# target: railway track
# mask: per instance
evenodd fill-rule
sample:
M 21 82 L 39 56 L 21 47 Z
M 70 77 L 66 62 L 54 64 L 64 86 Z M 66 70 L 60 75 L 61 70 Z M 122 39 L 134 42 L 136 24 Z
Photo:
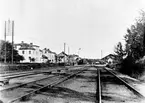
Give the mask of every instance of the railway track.
M 0 78 L 9 79 L 11 79 L 25 76 L 39 74 L 44 73 L 55 72 L 53 71 L 58 71 L 62 70 L 60 71 L 65 70 L 69 70 L 67 69 L 71 67 L 66 67 L 64 68 L 60 68 L 52 69 L 46 70 L 48 69 L 44 70 L 32 70 L 25 72 L 17 72 L 7 73 L 9 74 L 5 73 L 0 73 Z M 81 69 L 81 66 L 80 67 Z
M 9 84 L 9 80 L 16 78 L 24 77 L 33 75 L 42 74 L 49 74 L 57 72 L 64 71 L 66 70 L 66 68 L 64 69 L 59 70 L 61 69 L 54 69 L 42 71 L 38 70 L 40 71 L 35 71 L 25 72 L 17 73 L 13 73 L 2 75 L 0 75 L 0 82 L 2 86 L 8 84 Z
M 53 71 L 45 71 L 41 73 L 46 74 L 48 74 L 45 76 L 48 76 L 37 80 L 34 80 L 29 82 L 16 85 L 5 88 L 0 88 L 0 92 L 4 91 L 5 90 L 11 90 L 15 88 L 21 87 L 26 85 L 40 81 L 41 81 L 51 78 L 49 77 L 54 77 L 55 75 L 56 74 L 60 73 L 59 74 L 64 73 L 65 72 L 61 72 L 60 70 L 56 70 L 54 71 L 58 71 L 54 73 L 54 75 L 53 74 Z M 42 74 L 40 73 L 36 73 L 38 74 L 34 73 L 36 74 L 32 74 L 33 75 Z M 24 75 L 26 76 L 31 75 L 31 74 L 26 74 L 28 75 Z M 25 77 L 22 75 L 20 76 L 18 76 L 19 77 Z M 15 77 L 14 78 L 18 77 L 17 76 Z M 62 71 L 64 71 L 63 69 Z M 51 72 L 52 72 L 52 73 L 51 74 Z M 67 73 L 67 72 L 66 71 L 66 73 Z
M 38 71 L 29 71 L 25 72 L 20 72 L 12 73 L 4 74 L 0 74 L 0 77 L 5 77 L 17 75 L 27 74 L 31 73 L 40 72 Z
M 7 82 L 8 82 L 8 83 L 2 85 L 4 86 L 5 85 L 9 85 L 9 80 L 10 81 L 12 79 L 22 78 L 21 77 L 23 78 L 24 77 L 35 75 L 33 76 L 37 75 L 36 76 L 39 74 L 49 75 L 55 73 L 61 73 L 59 72 L 65 73 L 61 71 L 68 71 L 68 69 L 64 68 L 66 69 L 60 69 L 62 70 L 58 69 L 49 70 L 41 71 L 39 69 L 39 73 L 38 71 L 31 71 L 27 73 L 28 72 L 23 72 L 19 74 L 20 73 L 14 73 L 1 76 L 0 77 L 0 82 L 4 82 L 2 83 Z M 0 88 L 0 92 L 1 91 L 8 89 L 9 89 L 9 87 L 7 88 L 2 88 L 4 87 Z M 27 85 L 27 83 L 23 83 L 22 85 L 21 83 L 21 86 L 26 85 Z M 16 86 L 16 87 L 17 87 L 20 85 Z M 44 79 L 39 79 L 42 80 Z M 11 86 L 14 87 L 15 87 L 15 86 Z
M 0 77 L 5 75 L 9 75 L 10 73 L 10 75 L 17 74 L 27 73 L 30 72 L 28 73 L 36 71 L 34 72 L 41 72 L 41 70 L 39 69 L 35 69 L 31 70 L 32 69 L 24 71 L 23 70 L 19 70 L 7 71 L 0 71 Z M 65 69 L 72 67 L 74 66 L 72 66 L 65 66 Z M 48 70 L 53 70 L 55 68 L 51 68 Z M 83 67 L 81 66 L 75 66 L 76 67 Z M 57 67 L 56 66 L 56 68 L 57 68 Z M 62 68 L 61 67 L 61 69 L 62 69 Z M 47 70 L 47 69 L 46 68 L 46 70 Z
M 22 73 L 24 72 L 20 73 L 14 73 L 5 75 L 1 75 L 0 78 L 0 80 L 1 86 L 5 85 L 9 85 L 9 82 L 11 79 L 23 77 L 35 75 L 41 74 L 44 72 L 40 72 L 33 71 L 26 73 L 27 72 Z M 48 73 L 50 72 L 49 70 Z M 52 72 L 52 71 L 51 70 L 51 72 Z
M 0 97 L 0 101 L 1 100 L 5 103 L 21 102 L 25 101 L 26 103 L 30 98 L 30 100 L 34 97 L 32 96 L 39 95 L 44 93 L 48 93 L 44 91 L 53 89 L 53 87 L 59 87 L 59 85 L 63 86 L 66 82 L 68 79 L 68 84 L 73 77 L 78 78 L 83 78 L 87 79 L 88 78 L 90 74 L 84 74 L 81 72 L 85 71 L 85 73 L 89 72 L 88 68 L 90 68 L 90 67 L 83 67 L 80 69 L 72 71 L 72 69 L 69 71 L 68 69 L 67 73 L 62 73 L 61 71 L 57 70 L 53 73 L 51 73 L 44 78 L 39 79 L 29 82 L 17 85 L 9 88 L 3 89 L 0 90 L 0 95 L 3 97 Z M 113 97 L 109 95 L 112 93 L 113 93 L 112 95 L 116 96 L 120 96 L 119 98 L 123 99 L 125 95 L 120 93 L 124 93 L 117 90 L 117 87 L 118 88 L 122 88 L 120 90 L 123 88 L 124 91 L 129 92 L 127 97 L 124 98 L 126 98 L 130 98 L 130 97 L 134 99 L 139 98 L 145 98 L 145 97 L 132 86 L 125 81 L 121 78 L 116 75 L 119 75 L 115 72 L 104 67 L 95 67 L 94 69 L 93 69 L 96 74 L 92 74 L 94 75 L 96 79 L 95 79 L 94 83 L 96 83 L 96 91 L 94 95 L 96 94 L 96 102 L 99 103 L 106 103 L 105 99 L 104 98 L 107 94 L 109 99 L 110 98 Z M 110 82 L 111 82 L 111 86 L 113 84 L 110 89 L 109 91 L 105 91 Z M 86 96 L 86 98 L 90 101 L 92 101 L 88 99 L 91 98 L 93 99 L 93 96 L 90 95 L 90 97 L 85 94 L 86 95 L 80 93 L 82 95 Z M 48 71 L 44 71 L 43 73 L 48 73 Z M 108 102 L 107 100 L 107 103 L 112 103 L 113 101 L 112 99 L 112 102 Z M 86 86 L 80 86 L 83 88 Z M 117 91 L 119 92 L 116 95 L 116 92 Z M 114 90 L 116 90 L 115 91 L 112 91 L 110 90 Z M 114 102 L 117 103 L 117 100 Z M 79 94 L 79 92 L 75 92 L 77 93 Z M 124 101 L 122 100 L 124 103 L 125 101 L 124 99 Z M 110 91 L 112 92 L 110 94 Z M 12 95 L 15 94 L 15 96 Z M 86 75 L 87 77 L 84 76 Z M 91 70 L 90 72 L 92 72 Z M 113 89 L 111 89 L 112 87 Z M 137 101 L 136 103 L 138 103 Z M 95 69 L 96 68 L 96 71 Z M 113 79 L 110 79 L 111 78 Z
M 25 76 L 26 74 L 26 76 L 30 74 L 30 75 L 35 74 L 40 74 L 44 72 L 51 72 L 57 70 L 61 70 L 59 69 L 50 69 L 52 70 L 47 70 L 43 71 L 39 70 L 40 71 L 34 71 L 24 72 L 16 73 L 12 73 L 8 74 L 0 75 L 0 78 L 6 77 L 7 78 L 15 77 L 13 78 L 17 77 L 16 78 L 20 76 Z M 65 69 L 60 69 L 63 70 Z
M 7 91 L 5 90 L 10 90 L 20 87 L 33 83 L 41 81 L 48 79 L 55 76 L 51 75 L 47 76 L 49 77 L 42 78 L 38 80 L 36 80 L 29 82 L 20 84 L 6 88 L 4 88 L 0 89 L 0 92 Z
M 10 88 L 4 89 L 0 91 L 1 95 L 5 94 L 6 91 L 6 93 L 11 95 L 11 92 L 14 91 L 19 91 L 24 89 L 27 90 L 21 93 L 18 93 L 21 95 L 16 95 L 19 97 L 10 98 L 10 100 L 8 101 L 5 99 L 2 101 L 11 103 L 19 100 L 29 99 L 27 98 L 31 97 L 32 94 L 36 94 L 42 90 L 49 88 L 51 88 L 59 84 L 64 82 L 65 81 L 70 79 L 80 73 L 84 71 L 85 70 L 87 69 L 82 69 L 80 70 L 79 71 L 74 73 L 70 73 L 68 76 L 58 75 L 52 75 L 46 78 L 43 78 L 38 80 L 23 84 L 15 86 Z M 3 98 L 2 96 L 1 100 Z M 10 96 L 5 96 L 8 97 Z
M 102 83 L 105 81 L 101 80 L 101 73 L 99 73 L 103 70 L 105 70 L 105 71 L 113 76 L 114 76 L 114 81 L 118 81 L 117 82 L 121 84 L 119 85 L 123 85 L 128 88 L 128 90 L 132 91 L 134 95 L 135 94 L 137 97 L 141 98 L 145 99 L 145 98 L 141 93 L 128 83 L 124 80 L 116 75 L 117 74 L 112 71 L 107 69 L 108 68 L 103 67 L 102 69 L 98 69 L 98 66 L 97 69 L 97 93 L 96 91 L 97 95 L 97 100 L 98 102 L 96 103 L 102 103 L 103 99 L 102 100 L 103 94 L 102 95 L 103 91 L 100 90 L 103 90 L 102 84 L 103 85 Z M 107 78 L 106 79 L 107 81 Z

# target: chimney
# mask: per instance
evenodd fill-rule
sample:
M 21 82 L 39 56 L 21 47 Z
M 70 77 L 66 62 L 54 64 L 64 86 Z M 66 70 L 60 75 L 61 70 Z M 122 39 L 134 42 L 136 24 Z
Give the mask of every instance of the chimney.
M 24 41 L 21 41 L 21 44 L 19 45 L 23 46 L 24 45 Z

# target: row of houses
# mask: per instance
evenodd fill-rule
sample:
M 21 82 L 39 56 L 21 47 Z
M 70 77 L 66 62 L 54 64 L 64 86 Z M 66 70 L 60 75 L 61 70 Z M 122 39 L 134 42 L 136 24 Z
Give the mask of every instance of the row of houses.
M 14 44 L 14 48 L 18 51 L 18 53 L 24 57 L 24 60 L 19 62 L 24 63 L 47 63 L 45 62 L 54 63 L 71 63 L 75 64 L 77 61 L 78 60 L 80 59 L 78 55 L 72 54 L 74 55 L 68 55 L 64 52 L 62 52 L 58 54 L 55 54 L 57 53 L 51 51 L 51 50 L 46 48 L 42 49 L 40 49 L 40 47 L 31 43 L 27 44 L 29 43 L 24 43 L 24 41 L 20 42 L 22 43 Z

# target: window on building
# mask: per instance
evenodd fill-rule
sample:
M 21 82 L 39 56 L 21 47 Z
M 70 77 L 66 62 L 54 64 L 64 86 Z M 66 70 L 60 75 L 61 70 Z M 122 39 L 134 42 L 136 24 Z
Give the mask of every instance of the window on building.
M 26 52 L 22 51 L 22 55 L 23 54 Z
M 29 54 L 31 54 L 31 51 L 29 51 Z

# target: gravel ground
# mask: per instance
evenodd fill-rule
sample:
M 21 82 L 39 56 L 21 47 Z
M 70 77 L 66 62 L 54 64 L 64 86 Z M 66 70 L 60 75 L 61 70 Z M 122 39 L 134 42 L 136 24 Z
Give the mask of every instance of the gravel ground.
M 19 88 L 12 90 L 10 90 L 3 92 L 0 93 L 0 100 L 1 100 L 5 103 L 13 98 L 18 97 L 21 95 L 22 95 L 35 89 L 35 87 L 36 86 L 28 85 L 24 88 Z M 3 88 L 6 88 L 20 84 L 29 82 L 43 78 L 48 77 L 48 75 L 40 74 L 36 74 L 38 75 L 32 75 L 18 78 L 12 79 L 8 82 L 10 82 L 9 85 L 1 86 L 1 90 Z M 45 80 L 37 82 L 37 84 L 41 84 L 46 85 L 52 82 L 54 82 L 62 78 L 63 77 L 65 76 L 60 76 L 58 77 L 54 77 L 50 79 Z M 82 68 L 81 65 L 80 67 L 64 67 L 69 69 L 71 68 L 71 69 L 75 68 L 76 71 L 81 68 Z M 57 67 L 59 68 L 54 68 L 57 69 L 62 69 L 63 67 Z M 47 69 L 42 70 L 45 71 L 47 71 Z
M 36 87 L 39 88 L 33 84 L 34 85 L 29 84 L 31 85 L 28 85 L 22 88 L 23 87 L 19 88 L 18 88 L 11 90 L 4 91 L 0 93 L 0 100 L 4 101 L 4 103 L 5 103 L 14 98 L 16 98 L 20 96 L 26 94 L 24 93 L 31 92 L 33 89 L 34 91 Z M 42 81 L 40 81 L 44 83 L 42 84 L 45 85 L 55 81 L 58 80 L 64 76 L 60 76 L 58 77 L 53 77 L 49 79 Z M 41 82 L 37 83 L 38 84 Z
M 85 71 L 77 76 L 78 77 L 75 77 L 70 80 L 66 81 L 63 83 L 56 86 L 51 89 L 46 89 L 40 93 L 35 95 L 30 98 L 30 100 L 24 101 L 20 103 L 95 103 L 96 103 L 96 90 L 97 86 L 96 83 L 97 73 L 96 68 L 90 67 L 89 66 L 89 70 Z M 103 74 L 105 75 L 101 76 L 102 80 L 101 84 L 102 86 L 102 103 L 145 103 L 145 101 L 137 97 L 133 92 L 129 91 L 126 87 L 116 80 L 113 76 L 109 76 L 108 74 Z M 141 93 L 142 93 L 145 87 L 144 85 L 137 80 L 124 75 L 118 74 L 121 77 L 127 80 L 128 82 L 133 84 L 137 89 L 141 91 Z M 0 94 L 0 98 L 1 100 L 4 96 L 6 101 L 7 98 L 13 98 L 10 96 L 14 94 L 18 94 L 14 96 L 17 96 L 22 93 L 21 91 L 23 90 L 27 92 L 31 90 L 33 90 L 33 88 L 27 89 L 25 88 L 21 88 L 16 91 L 12 92 L 8 92 Z M 43 77 L 43 75 L 38 75 L 38 76 L 31 78 L 32 77 L 25 79 L 27 78 L 22 78 L 16 81 L 11 81 L 12 84 L 12 82 L 14 83 L 19 82 L 22 80 L 24 82 L 26 82 L 30 80 L 33 80 L 33 78 L 38 79 L 39 77 Z M 50 82 L 54 82 L 56 79 L 51 79 L 51 80 L 39 82 L 43 84 L 45 84 L 44 85 L 49 83 Z M 78 71 L 79 68 L 83 68 L 81 67 L 75 67 L 77 68 L 72 68 L 72 73 Z M 61 79 L 60 78 L 64 76 L 62 76 L 61 77 L 57 79 Z M 104 73 L 106 72 L 104 71 L 103 71 Z M 21 102 L 20 101 L 19 102 L 17 101 L 19 103 Z
M 38 95 L 32 97 L 30 101 L 25 101 L 28 103 L 94 103 L 96 100 L 96 70 L 90 68 L 90 71 L 85 71 L 87 72 L 82 73 L 76 77 L 61 84 L 57 86 L 52 89 L 49 89 Z
M 31 82 L 36 80 L 40 80 L 39 79 L 48 77 L 48 75 L 41 74 L 37 74 L 35 75 L 31 75 L 23 77 L 16 78 L 12 79 L 9 80 L 9 85 L 0 86 L 0 90 L 7 88 L 8 88 L 19 85 L 20 84 Z M 50 74 L 49 76 L 51 76 Z
M 102 85 L 103 93 L 102 92 L 103 96 L 103 103 L 145 103 L 144 99 L 140 98 L 127 88 L 126 86 L 122 85 L 122 82 L 118 82 L 118 79 L 115 79 L 114 76 L 105 75 L 105 73 L 102 77 L 102 81 L 103 81 Z M 140 81 L 136 79 L 130 77 L 126 75 L 120 74 L 120 73 L 118 74 L 117 72 L 117 76 L 121 77 L 123 79 L 127 82 L 134 87 L 135 87 L 134 84 L 139 85 L 140 83 Z M 135 88 L 135 89 L 139 91 L 139 89 Z M 142 94 L 141 91 L 140 93 Z M 109 79 L 106 79 L 107 78 Z

